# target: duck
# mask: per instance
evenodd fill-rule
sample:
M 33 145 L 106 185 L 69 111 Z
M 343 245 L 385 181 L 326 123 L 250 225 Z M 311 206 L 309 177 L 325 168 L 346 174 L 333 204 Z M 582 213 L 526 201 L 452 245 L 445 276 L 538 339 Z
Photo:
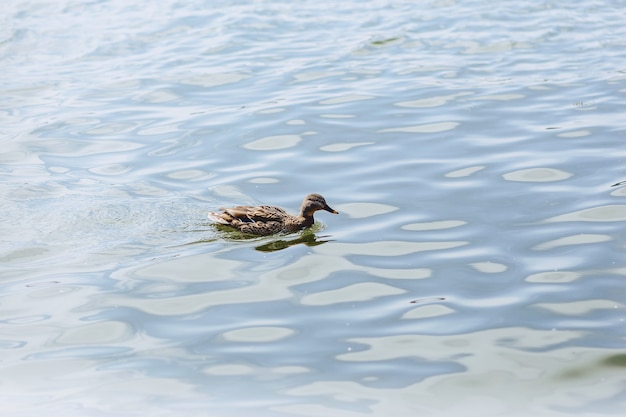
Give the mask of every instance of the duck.
M 326 202 L 323 196 L 314 193 L 308 195 L 304 198 L 298 215 L 294 215 L 290 214 L 280 207 L 264 205 L 258 206 L 238 206 L 230 208 L 220 208 L 218 212 L 210 212 L 207 217 L 218 224 L 229 226 L 238 230 L 246 234 L 262 236 L 266 236 L 284 232 L 291 233 L 314 225 L 314 212 L 322 210 L 335 214 L 339 212 L 330 207 Z

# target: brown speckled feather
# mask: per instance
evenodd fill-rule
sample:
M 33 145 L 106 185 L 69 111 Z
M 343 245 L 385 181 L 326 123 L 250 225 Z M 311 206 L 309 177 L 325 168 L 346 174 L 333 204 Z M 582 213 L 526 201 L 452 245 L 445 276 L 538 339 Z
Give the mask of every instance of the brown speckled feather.
M 225 213 L 236 219 L 246 222 L 258 222 L 281 221 L 287 216 L 291 216 L 286 211 L 280 208 L 271 206 L 239 206 L 232 208 L 219 208 Z

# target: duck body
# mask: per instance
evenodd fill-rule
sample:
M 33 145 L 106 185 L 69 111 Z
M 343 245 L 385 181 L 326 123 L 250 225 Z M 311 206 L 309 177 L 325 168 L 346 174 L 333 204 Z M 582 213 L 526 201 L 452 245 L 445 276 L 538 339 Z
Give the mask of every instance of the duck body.
M 283 209 L 278 207 L 265 205 L 259 206 L 240 206 L 229 208 L 220 208 L 220 212 L 210 212 L 208 216 L 209 218 L 219 224 L 230 226 L 244 233 L 254 235 L 265 236 L 283 232 L 294 232 L 313 225 L 314 221 L 313 213 L 321 209 L 338 215 L 337 211 L 328 206 L 324 198 L 318 194 L 310 194 L 304 198 L 300 211 L 297 215 L 292 215 L 288 213 Z

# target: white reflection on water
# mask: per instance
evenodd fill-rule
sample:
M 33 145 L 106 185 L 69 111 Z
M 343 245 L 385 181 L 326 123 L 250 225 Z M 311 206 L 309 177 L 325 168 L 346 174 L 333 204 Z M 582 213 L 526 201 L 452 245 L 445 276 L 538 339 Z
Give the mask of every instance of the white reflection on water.
M 626 205 L 604 205 L 599 207 L 594 207 L 573 212 L 553 217 L 545 220 L 547 223 L 556 222 L 574 222 L 578 221 L 589 222 L 617 222 L 626 221 Z
M 561 170 L 550 168 L 534 168 L 530 169 L 520 170 L 502 175 L 504 179 L 511 181 L 534 182 L 543 182 L 558 181 L 566 179 L 572 176 L 572 174 Z
M 417 373 L 421 360 L 442 361 L 453 359 L 464 365 L 466 373 L 452 377 L 445 375 L 434 377 L 403 388 L 384 391 L 351 381 L 321 381 L 289 390 L 289 394 L 298 397 L 310 397 L 331 395 L 343 402 L 372 401 L 371 410 L 376 415 L 382 415 L 383 410 L 392 410 L 400 415 L 408 415 L 417 411 L 437 415 L 470 415 L 460 405 L 473 406 L 482 413 L 498 415 L 523 415 L 527 413 L 542 415 L 546 412 L 543 404 L 566 404 L 570 411 L 586 403 L 610 398 L 622 391 L 622 382 L 617 369 L 598 366 L 605 358 L 601 351 L 582 352 L 569 348 L 535 352 L 531 349 L 562 344 L 579 336 L 576 332 L 543 332 L 520 328 L 492 330 L 459 336 L 436 337 L 405 335 L 367 339 L 352 339 L 351 341 L 369 346 L 366 350 L 339 355 L 337 359 L 342 361 L 379 362 L 401 357 L 420 359 L 413 364 Z M 586 377 L 584 373 L 603 379 L 606 385 L 591 388 L 580 384 Z M 317 407 L 311 405 L 278 408 L 303 415 L 314 415 L 309 412 Z M 407 405 L 403 398 L 412 398 L 412 405 Z M 488 397 L 482 396 L 485 390 L 493 394 Z
M 110 295 L 106 297 L 107 305 L 131 306 L 151 314 L 162 315 L 194 314 L 208 307 L 226 304 L 241 304 L 289 299 L 295 296 L 292 287 L 325 279 L 338 271 L 349 271 L 367 276 L 404 280 L 425 279 L 432 273 L 426 268 L 394 269 L 367 267 L 350 262 L 343 256 L 344 252 L 331 249 L 330 253 L 324 254 L 322 245 L 314 250 L 321 253 L 302 257 L 281 267 L 270 268 L 267 272 L 259 271 L 258 277 L 251 279 L 249 272 L 239 271 L 242 266 L 241 261 L 221 259 L 209 254 L 205 254 L 165 260 L 143 267 L 117 271 L 110 277 L 124 279 L 133 278 L 143 283 L 133 294 Z M 390 286 L 372 283 L 364 283 L 344 288 L 340 292 L 342 300 L 337 302 L 360 301 L 387 295 L 399 294 L 405 291 Z M 168 296 L 170 289 L 154 282 L 155 280 L 169 282 L 173 280 L 179 284 L 183 283 L 221 281 L 230 282 L 230 288 L 195 294 L 179 294 Z M 305 304 L 326 304 L 324 292 L 304 297 L 299 301 Z M 417 250 L 436 250 L 437 248 L 426 245 L 426 249 L 421 247 Z M 327 294 L 335 294 L 332 299 L 339 297 L 338 289 Z M 387 256 L 399 255 L 406 252 L 389 252 Z M 245 280 L 237 284 L 238 278 Z M 393 251 L 393 245 L 386 250 Z
M 305 296 L 299 301 L 304 305 L 331 305 L 335 303 L 355 302 L 359 302 L 371 300 L 380 297 L 402 294 L 406 291 L 384 284 L 374 283 L 360 283 L 330 291 L 320 292 L 310 295 Z
M 392 128 L 388 128 L 380 130 L 381 133 L 390 133 L 394 132 L 411 133 L 434 133 L 443 132 L 457 128 L 460 124 L 456 122 L 440 122 L 438 123 L 401 127 Z
M 238 342 L 259 343 L 275 341 L 288 337 L 294 333 L 293 330 L 286 328 L 262 326 L 264 327 L 257 327 L 232 330 L 222 334 L 222 337 L 227 340 Z
M 288 148 L 295 146 L 303 139 L 297 135 L 283 135 L 281 136 L 271 136 L 259 139 L 244 145 L 245 149 L 256 150 L 262 150 L 264 151 L 281 149 Z
M 611 236 L 598 234 L 578 234 L 580 235 L 568 236 L 564 237 L 537 245 L 532 249 L 539 250 L 547 250 L 552 249 L 563 246 L 586 244 L 595 243 L 605 242 L 609 241 L 613 239 Z

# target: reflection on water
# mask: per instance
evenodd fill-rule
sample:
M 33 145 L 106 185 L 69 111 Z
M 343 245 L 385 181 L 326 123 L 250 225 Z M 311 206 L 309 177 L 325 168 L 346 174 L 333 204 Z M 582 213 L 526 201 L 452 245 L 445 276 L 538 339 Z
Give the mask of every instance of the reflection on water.
M 508 416 L 620 416 L 626 408 L 624 381 L 626 209 L 624 179 L 625 31 L 620 5 L 602 1 L 494 2 L 358 2 L 166 2 L 132 4 L 115 0 L 92 3 L 8 1 L 0 18 L 0 61 L 2 65 L 0 119 L 0 351 L 0 396 L 5 414 L 17 417 L 40 415 L 94 417 L 149 415 L 202 416 Z M 310 191 L 321 191 L 341 213 L 300 233 L 252 238 L 209 224 L 205 214 L 216 207 L 272 201 L 285 208 Z
M 314 233 L 303 233 L 299 238 L 288 240 L 284 240 L 280 239 L 255 247 L 256 250 L 264 252 L 270 252 L 285 249 L 294 245 L 303 244 L 310 247 L 316 246 L 331 241 L 331 239 L 324 239 L 331 236 L 316 237 Z
M 229 226 L 218 224 L 212 224 L 211 226 L 216 229 L 220 237 L 228 241 L 235 242 L 239 241 L 244 242 L 265 242 L 260 245 L 256 246 L 255 249 L 262 252 L 271 252 L 285 249 L 295 245 L 303 244 L 310 247 L 317 246 L 333 240 L 331 235 L 321 236 L 315 234 L 323 229 L 320 223 L 316 223 L 311 227 L 297 233 L 286 234 L 282 233 L 269 237 L 260 237 L 256 235 L 247 234 Z M 208 242 L 203 240 L 195 243 L 193 244 L 204 243 Z M 210 240 L 215 242 L 215 239 Z

